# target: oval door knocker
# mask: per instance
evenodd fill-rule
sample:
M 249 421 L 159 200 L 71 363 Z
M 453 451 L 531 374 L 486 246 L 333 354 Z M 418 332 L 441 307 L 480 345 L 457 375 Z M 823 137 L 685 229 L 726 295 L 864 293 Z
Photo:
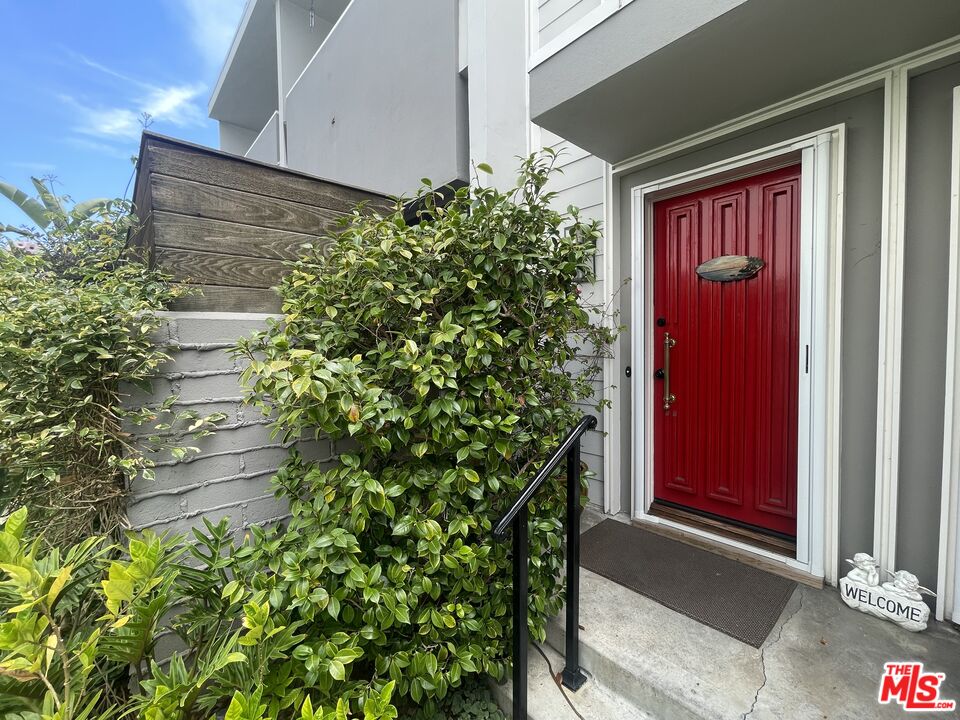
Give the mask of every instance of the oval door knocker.
M 741 255 L 723 255 L 711 259 L 699 265 L 696 269 L 696 273 L 703 279 L 718 282 L 728 282 L 748 279 L 754 277 L 764 267 L 765 262 L 757 257 Z

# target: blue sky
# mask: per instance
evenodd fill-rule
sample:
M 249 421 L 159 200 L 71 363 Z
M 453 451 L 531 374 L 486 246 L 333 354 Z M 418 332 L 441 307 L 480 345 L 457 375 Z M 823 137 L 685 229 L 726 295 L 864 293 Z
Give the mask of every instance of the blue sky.
M 141 112 L 152 115 L 151 130 L 216 147 L 218 127 L 206 115 L 207 102 L 242 12 L 244 0 L 0 0 L 3 70 L 0 74 L 0 179 L 27 189 L 32 175 L 56 177 L 58 192 L 79 199 L 122 196 L 132 172 L 131 156 L 137 155 Z M 23 224 L 29 221 L 4 198 L 0 197 L 0 224 Z

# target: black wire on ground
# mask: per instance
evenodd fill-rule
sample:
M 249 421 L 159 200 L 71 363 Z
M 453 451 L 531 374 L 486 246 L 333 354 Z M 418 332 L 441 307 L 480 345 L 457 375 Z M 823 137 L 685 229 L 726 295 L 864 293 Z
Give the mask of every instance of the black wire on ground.
M 546 661 L 550 675 L 560 691 L 565 701 L 579 720 L 587 720 L 574 706 L 562 684 L 561 677 L 555 673 L 551 663 L 544 651 L 538 643 L 531 643 L 534 647 Z

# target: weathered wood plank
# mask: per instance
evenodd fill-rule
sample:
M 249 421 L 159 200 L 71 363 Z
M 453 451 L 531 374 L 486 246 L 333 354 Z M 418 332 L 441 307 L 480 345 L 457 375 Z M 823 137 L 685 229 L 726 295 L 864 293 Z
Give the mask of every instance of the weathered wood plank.
M 152 217 L 152 196 L 149 186 L 149 174 L 138 172 L 134 192 L 134 211 L 137 217 L 138 223 L 130 232 L 129 243 L 131 247 L 135 248 L 139 257 L 152 265 L 154 261 L 155 230 Z
M 176 301 L 172 306 L 172 310 L 185 311 L 278 313 L 281 306 L 281 300 L 275 291 L 269 289 L 216 286 L 201 286 L 189 285 L 188 287 L 200 290 L 203 294 L 187 296 Z
M 389 206 L 387 200 L 381 195 L 235 157 L 215 151 L 181 145 L 150 136 L 146 141 L 150 171 L 221 187 L 275 197 L 342 212 L 350 212 L 361 200 L 383 207 Z
M 255 288 L 269 288 L 276 285 L 288 268 L 282 261 L 229 255 L 221 253 L 186 250 L 158 247 L 156 251 L 157 265 L 171 274 L 177 280 L 193 284 L 231 286 Z
M 157 247 L 224 253 L 234 255 L 281 260 L 291 260 L 299 257 L 303 244 L 322 244 L 318 236 L 176 214 L 165 211 L 156 211 L 153 216 L 155 239 Z
M 337 220 L 344 216 L 339 212 L 265 196 L 153 173 L 151 177 L 152 203 L 154 211 L 164 211 L 216 220 L 221 220 L 312 235 L 320 235 L 337 228 Z

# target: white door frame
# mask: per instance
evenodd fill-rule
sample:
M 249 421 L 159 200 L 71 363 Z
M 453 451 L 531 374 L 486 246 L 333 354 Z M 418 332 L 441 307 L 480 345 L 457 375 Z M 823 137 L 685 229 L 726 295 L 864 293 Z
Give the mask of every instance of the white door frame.
M 960 527 L 960 413 L 960 86 L 953 89 L 949 242 L 950 250 L 948 290 L 948 313 L 946 335 L 946 359 L 943 455 L 936 617 L 940 620 L 951 619 L 960 623 Z
M 835 562 L 827 560 L 836 554 L 838 526 L 838 501 L 835 469 L 827 466 L 839 461 L 839 359 L 841 298 L 844 125 L 837 125 L 686 172 L 649 182 L 633 189 L 632 226 L 630 250 L 633 284 L 632 356 L 636 366 L 631 424 L 632 456 L 633 518 L 678 528 L 784 564 L 815 577 L 835 581 Z M 653 437 L 654 390 L 653 386 L 652 213 L 653 202 L 798 162 L 802 163 L 800 223 L 801 270 L 800 284 L 799 391 L 797 530 L 797 558 L 789 558 L 711 533 L 647 514 L 653 498 Z M 809 347 L 809 373 L 806 367 Z

